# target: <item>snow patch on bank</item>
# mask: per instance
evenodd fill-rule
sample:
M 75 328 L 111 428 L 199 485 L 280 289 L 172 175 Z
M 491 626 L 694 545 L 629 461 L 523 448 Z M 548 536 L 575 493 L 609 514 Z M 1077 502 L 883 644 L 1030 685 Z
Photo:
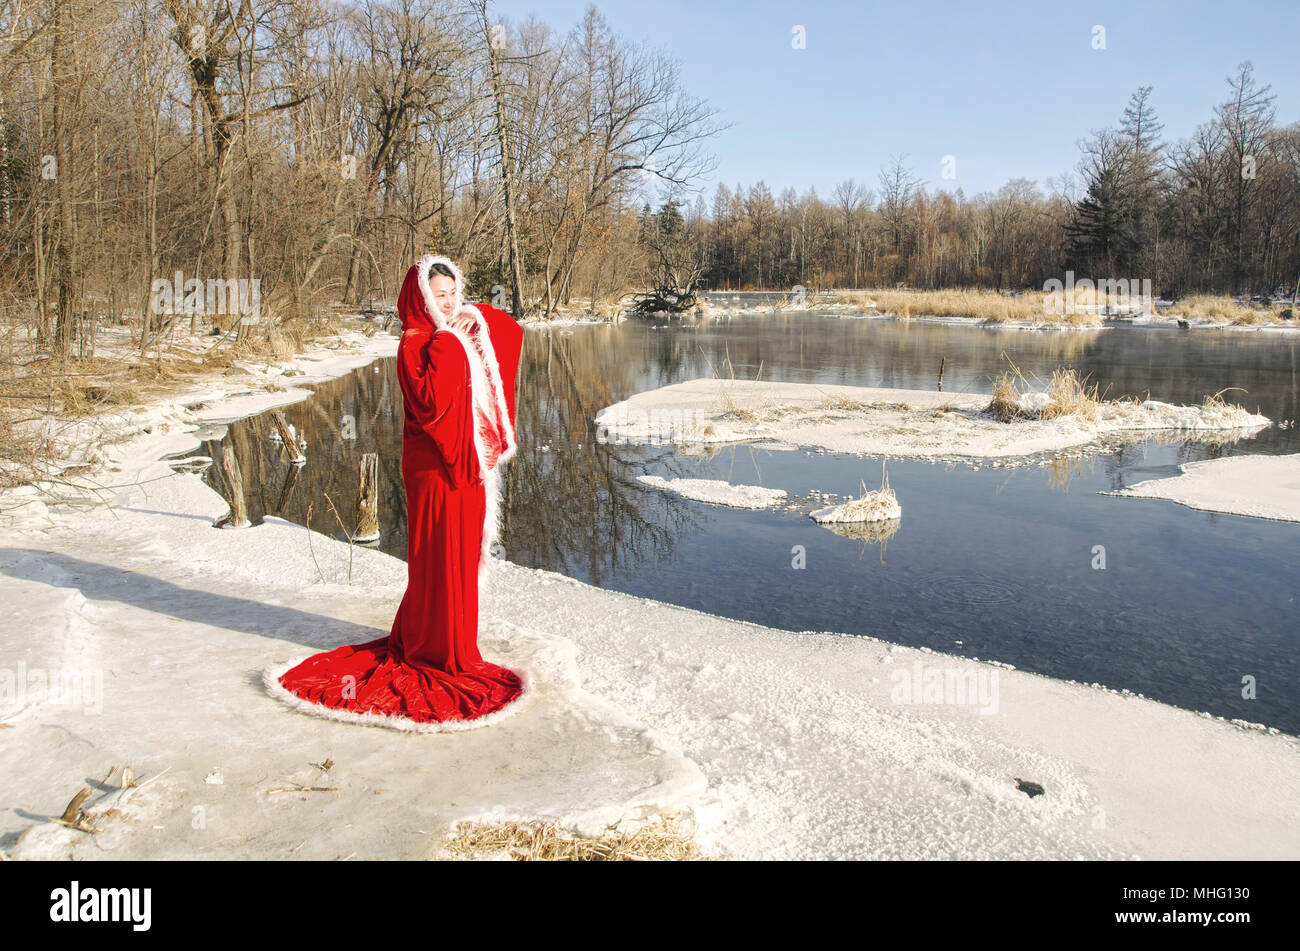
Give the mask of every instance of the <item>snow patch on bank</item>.
M 1119 490 L 1099 493 L 1114 496 L 1168 500 L 1199 510 L 1269 519 L 1300 522 L 1300 454 L 1284 455 L 1243 455 L 1181 464 L 1178 476 L 1143 481 Z

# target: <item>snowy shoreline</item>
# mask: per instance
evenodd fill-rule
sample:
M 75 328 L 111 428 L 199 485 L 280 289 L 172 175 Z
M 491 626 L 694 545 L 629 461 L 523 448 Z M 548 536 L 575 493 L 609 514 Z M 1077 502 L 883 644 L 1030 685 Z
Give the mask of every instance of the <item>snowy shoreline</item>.
M 11 610 L 0 634 L 0 670 L 98 672 L 103 685 L 95 704 L 0 701 L 0 774 L 8 778 L 0 848 L 14 858 L 434 858 L 453 821 L 549 818 L 585 834 L 681 812 L 707 855 L 723 858 L 1300 858 L 1300 739 L 1114 691 L 1060 681 L 990 662 L 893 645 L 875 637 L 784 631 L 596 588 L 554 573 L 501 563 L 484 597 L 480 642 L 486 657 L 527 670 L 539 690 L 528 709 L 489 728 L 420 735 L 322 719 L 292 711 L 266 693 L 259 677 L 267 666 L 386 632 L 405 586 L 405 562 L 272 517 L 256 528 L 220 531 L 210 527 L 227 506 L 196 474 L 175 471 L 160 457 L 197 448 L 196 429 L 306 397 L 309 392 L 234 392 L 216 377 L 129 420 L 130 439 L 105 447 L 103 463 L 76 480 L 102 489 L 7 493 L 1 502 L 0 589 Z M 86 806 L 100 830 L 92 836 L 52 822 L 83 783 L 127 763 L 143 785 L 123 792 L 99 785 Z M 295 384 L 331 378 L 386 354 L 392 338 L 333 355 L 319 348 L 292 361 L 312 373 Z M 337 787 L 331 792 L 283 792 L 292 783 Z M 1047 792 L 1030 798 L 1015 780 L 1038 782 Z

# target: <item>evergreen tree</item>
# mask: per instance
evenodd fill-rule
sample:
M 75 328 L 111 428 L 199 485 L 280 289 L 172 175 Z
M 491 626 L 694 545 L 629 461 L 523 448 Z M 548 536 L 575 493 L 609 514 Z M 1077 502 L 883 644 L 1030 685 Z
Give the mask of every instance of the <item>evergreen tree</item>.
M 1077 269 L 1093 277 L 1117 277 L 1135 255 L 1138 247 L 1131 229 L 1133 213 L 1122 186 L 1118 168 L 1106 168 L 1089 186 L 1087 194 L 1077 205 L 1074 219 L 1067 228 L 1071 261 Z
M 1138 249 L 1138 243 L 1132 229 L 1134 217 L 1131 192 L 1125 187 L 1124 172 L 1128 162 L 1129 150 L 1122 140 L 1111 132 L 1104 131 L 1097 134 L 1088 148 L 1084 172 L 1087 182 L 1087 194 L 1076 204 L 1073 218 L 1066 230 L 1067 246 L 1067 263 L 1083 275 L 1094 279 L 1128 277 Z

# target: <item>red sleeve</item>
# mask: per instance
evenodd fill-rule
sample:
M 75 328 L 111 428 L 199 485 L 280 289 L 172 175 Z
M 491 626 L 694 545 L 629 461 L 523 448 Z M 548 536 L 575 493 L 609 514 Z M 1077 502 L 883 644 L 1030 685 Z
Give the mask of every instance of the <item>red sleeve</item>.
M 489 321 L 492 342 L 502 380 L 503 387 L 512 426 L 515 426 L 516 378 L 520 362 L 524 333 L 523 327 L 509 314 L 486 303 L 476 305 Z
M 476 461 L 470 426 L 472 406 L 470 395 L 469 364 L 463 347 L 453 334 L 446 332 L 427 333 L 414 332 L 403 335 L 397 357 L 399 381 L 403 393 L 406 417 L 433 441 L 445 465 L 452 484 L 458 487 L 470 484 L 475 479 Z
M 504 354 L 498 354 L 498 361 L 503 377 L 503 385 L 512 427 L 515 425 L 516 385 L 517 373 L 521 357 L 523 330 L 512 318 L 507 318 L 510 322 L 507 326 L 507 333 L 503 335 L 506 345 Z

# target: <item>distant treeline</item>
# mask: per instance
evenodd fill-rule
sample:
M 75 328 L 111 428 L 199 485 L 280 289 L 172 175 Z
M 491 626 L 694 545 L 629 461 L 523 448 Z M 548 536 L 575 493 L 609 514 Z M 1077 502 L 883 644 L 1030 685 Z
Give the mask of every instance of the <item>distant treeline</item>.
M 786 189 L 774 198 L 766 184 L 717 188 L 710 207 L 702 197 L 680 209 L 691 252 L 702 265 L 706 288 L 788 288 L 794 286 L 882 287 L 902 283 L 926 289 L 950 287 L 1035 288 L 1071 269 L 1082 278 L 1149 278 L 1159 293 L 1267 293 L 1285 287 L 1292 291 L 1300 271 L 1300 122 L 1277 129 L 1269 87 L 1258 88 L 1249 61 L 1228 78 L 1229 95 L 1189 139 L 1168 145 L 1151 105 L 1151 86 L 1134 92 L 1116 128 L 1094 132 L 1083 144 L 1078 174 L 1049 182 L 1047 195 L 1027 179 L 1013 179 L 994 194 L 927 192 L 900 159 L 881 171 L 873 190 L 851 179 L 838 184 L 828 197 Z

